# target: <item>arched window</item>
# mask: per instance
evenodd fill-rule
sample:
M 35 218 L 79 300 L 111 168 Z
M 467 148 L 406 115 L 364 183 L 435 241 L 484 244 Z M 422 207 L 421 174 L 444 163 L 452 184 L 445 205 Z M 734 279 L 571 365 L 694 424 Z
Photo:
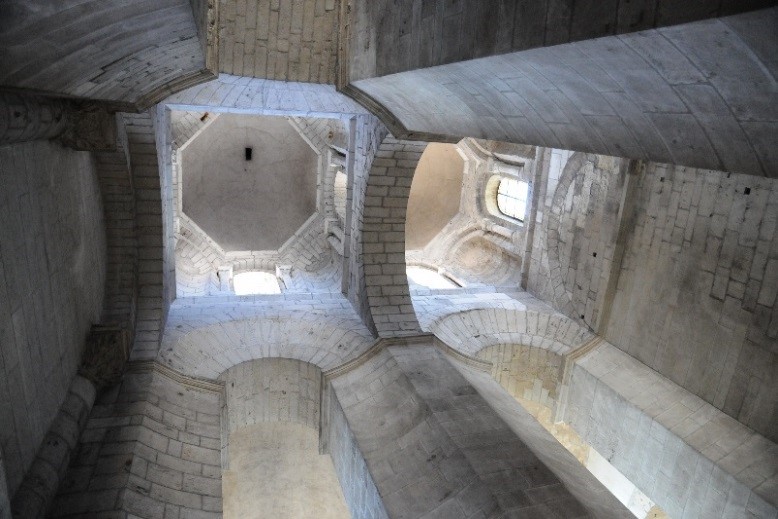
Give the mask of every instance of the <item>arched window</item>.
M 433 289 L 439 289 L 460 288 L 457 284 L 442 275 L 438 272 L 429 268 L 417 266 L 409 266 L 405 268 L 407 276 L 410 283 Z
M 281 292 L 277 277 L 273 273 L 256 271 L 254 272 L 246 272 L 238 274 L 233 277 L 233 286 L 236 295 L 273 294 L 280 294 Z
M 525 218 L 529 184 L 525 182 L 510 178 L 501 178 L 497 187 L 496 202 L 499 212 L 508 217 L 523 222 Z

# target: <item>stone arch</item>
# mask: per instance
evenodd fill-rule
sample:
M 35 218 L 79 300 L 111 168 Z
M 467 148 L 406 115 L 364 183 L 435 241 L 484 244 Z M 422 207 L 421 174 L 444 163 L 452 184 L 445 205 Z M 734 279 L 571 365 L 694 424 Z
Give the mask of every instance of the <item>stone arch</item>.
M 182 324 L 169 329 L 161 350 L 159 361 L 185 375 L 209 379 L 215 379 L 232 366 L 251 360 L 273 357 L 294 359 L 313 364 L 324 370 L 335 368 L 363 353 L 373 345 L 372 337 L 362 324 L 354 317 L 332 312 L 288 312 L 280 313 L 268 311 L 262 314 L 235 319 L 234 312 L 227 311 L 199 324 Z
M 549 275 L 549 284 L 552 289 L 556 309 L 595 330 L 599 316 L 601 301 L 610 272 L 618 227 L 615 222 L 623 202 L 623 193 L 628 161 L 613 157 L 597 156 L 590 154 L 574 153 L 565 166 L 555 190 L 547 216 L 546 240 Z
M 572 320 L 559 314 L 551 314 L 533 310 L 523 310 L 500 308 L 476 308 L 446 315 L 432 322 L 429 327 L 429 331 L 454 350 L 469 356 L 474 356 L 484 348 L 502 344 L 521 344 L 547 350 L 559 355 L 566 355 L 592 338 L 593 334 Z
M 220 73 L 217 79 L 188 88 L 165 99 L 164 103 L 168 108 L 182 110 L 200 110 L 261 115 L 277 115 L 297 117 L 345 118 L 355 115 L 369 115 L 368 111 L 352 99 L 336 91 L 334 85 L 289 82 L 236 76 Z
M 567 194 L 577 174 L 592 157 L 588 154 L 577 152 L 570 157 L 564 168 L 555 190 L 551 206 L 547 216 L 547 253 L 549 273 L 554 293 L 554 300 L 558 306 L 559 310 L 567 315 L 574 315 L 575 309 L 572 302 L 572 294 L 565 287 L 559 248 L 560 244 L 560 238 L 561 218 Z
M 405 267 L 405 225 L 408 200 L 415 170 L 427 143 L 416 141 L 401 141 L 387 134 L 379 146 L 368 175 L 363 207 L 361 233 L 361 254 L 366 302 L 375 332 L 379 337 L 387 337 L 419 334 L 421 330 L 412 305 Z

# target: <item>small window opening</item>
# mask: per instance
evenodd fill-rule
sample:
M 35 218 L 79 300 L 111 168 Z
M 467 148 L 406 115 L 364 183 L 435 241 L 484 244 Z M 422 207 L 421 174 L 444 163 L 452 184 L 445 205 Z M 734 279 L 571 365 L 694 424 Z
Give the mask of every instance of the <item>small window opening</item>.
M 246 147 L 245 150 L 245 159 L 246 161 L 250 161 L 252 160 L 253 150 L 251 147 Z
M 445 277 L 435 270 L 428 268 L 416 266 L 409 266 L 405 268 L 407 276 L 410 283 L 433 289 L 441 289 L 460 288 L 457 284 Z
M 497 192 L 497 208 L 503 214 L 509 217 L 517 220 L 523 222 L 525 217 L 528 194 L 528 183 L 509 178 L 504 178 L 499 181 Z
M 749 187 L 745 187 L 744 192 L 745 195 L 749 195 L 751 191 L 751 188 Z
M 233 286 L 236 295 L 273 294 L 280 294 L 281 290 L 277 278 L 274 274 L 266 272 L 245 272 L 233 276 Z

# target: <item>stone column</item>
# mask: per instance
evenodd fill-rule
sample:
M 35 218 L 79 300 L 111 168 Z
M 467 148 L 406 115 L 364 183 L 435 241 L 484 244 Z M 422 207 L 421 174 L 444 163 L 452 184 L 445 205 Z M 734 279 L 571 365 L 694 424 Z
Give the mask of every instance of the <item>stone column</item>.
M 67 106 L 65 101 L 40 96 L 22 95 L 5 92 L 0 94 L 0 145 L 4 144 L 57 137 L 65 131 Z
M 243 363 L 227 370 L 221 377 L 225 383 L 222 411 L 223 512 L 225 519 L 273 517 L 280 519 L 287 518 L 338 519 L 349 515 L 331 458 L 319 453 L 319 435 L 322 374 L 316 366 L 292 359 L 261 359 Z
M 41 518 L 45 516 L 62 480 L 66 475 L 71 458 L 78 444 L 79 438 L 87 422 L 99 388 L 111 386 L 119 382 L 128 354 L 128 336 L 126 330 L 108 326 L 94 326 L 87 340 L 79 373 L 73 378 L 66 398 L 42 442 L 31 467 L 12 499 L 11 508 L 14 519 Z
M 75 375 L 67 397 L 44 439 L 29 471 L 13 498 L 12 505 L 13 517 L 17 519 L 31 519 L 44 517 L 53 498 L 56 494 L 60 481 L 66 474 L 72 453 L 77 445 L 80 434 L 87 420 L 95 399 L 96 391 L 94 383 L 79 375 Z

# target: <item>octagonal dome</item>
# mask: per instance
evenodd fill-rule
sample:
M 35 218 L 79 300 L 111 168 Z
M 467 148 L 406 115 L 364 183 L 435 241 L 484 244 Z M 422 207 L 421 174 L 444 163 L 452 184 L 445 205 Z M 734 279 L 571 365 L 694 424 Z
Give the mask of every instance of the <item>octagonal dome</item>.
M 297 231 L 316 210 L 316 199 L 318 156 L 284 117 L 223 114 L 182 150 L 183 212 L 226 251 L 277 250 Z

